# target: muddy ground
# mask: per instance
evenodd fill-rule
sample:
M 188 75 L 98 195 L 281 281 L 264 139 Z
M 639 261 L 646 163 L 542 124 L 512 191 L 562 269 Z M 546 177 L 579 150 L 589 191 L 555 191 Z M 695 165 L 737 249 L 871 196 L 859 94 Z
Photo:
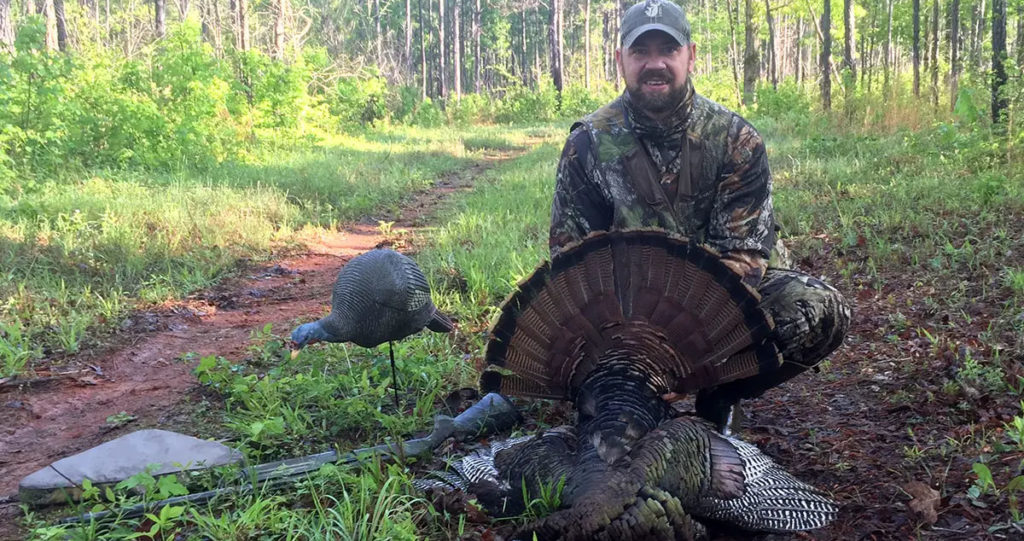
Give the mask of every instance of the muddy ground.
M 914 330 L 919 327 L 934 328 L 950 316 L 921 305 L 920 280 L 896 271 L 869 279 L 853 275 L 842 281 L 834 271 L 838 254 L 826 238 L 823 252 L 800 260 L 797 266 L 838 284 L 855 303 L 854 322 L 846 342 L 823 371 L 806 375 L 747 404 L 740 436 L 766 451 L 801 479 L 833 492 L 843 505 L 839 519 L 830 528 L 798 536 L 805 539 L 1023 539 L 1023 532 L 1004 527 L 1006 500 L 989 496 L 982 508 L 964 495 L 974 480 L 970 466 L 986 448 L 978 430 L 996 435 L 1020 408 L 1010 396 L 957 396 L 944 387 L 957 367 L 957 348 L 935 348 Z M 324 312 L 337 270 L 352 257 L 384 242 L 374 218 L 323 236 L 300 253 L 257 267 L 250 267 L 216 287 L 180 302 L 132 314 L 102 349 L 83 354 L 25 380 L 0 383 L 0 450 L 0 539 L 16 539 L 23 535 L 15 526 L 21 513 L 14 501 L 19 479 L 48 463 L 145 426 L 181 430 L 182 414 L 196 403 L 199 391 L 190 370 L 199 356 L 215 354 L 237 361 L 245 357 L 251 333 L 269 323 L 276 329 L 289 328 L 299 319 Z M 435 189 L 417 196 L 398 216 L 394 227 L 412 229 L 423 223 L 450 192 L 468 188 L 470 180 L 495 162 L 491 159 L 462 174 L 440 178 Z M 984 348 L 975 338 L 998 311 L 995 306 L 972 306 L 973 324 L 946 332 L 949 344 L 963 348 Z M 124 411 L 136 419 L 115 429 L 106 418 Z M 893 328 L 892 306 L 900 306 L 910 321 Z M 1022 456 L 1003 454 L 1000 459 L 1012 467 Z M 950 437 L 961 445 L 939 449 Z M 185 352 L 199 354 L 183 360 Z

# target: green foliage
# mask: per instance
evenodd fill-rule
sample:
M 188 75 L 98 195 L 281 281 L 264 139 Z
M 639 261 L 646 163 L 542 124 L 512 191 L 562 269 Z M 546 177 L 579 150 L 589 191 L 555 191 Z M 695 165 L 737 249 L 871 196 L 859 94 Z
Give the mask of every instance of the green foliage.
M 598 85 L 596 90 L 590 90 L 579 84 L 571 84 L 563 91 L 559 118 L 574 120 L 581 118 L 614 99 L 617 93 L 611 84 L 603 83 Z
M 263 461 L 295 454 L 305 454 L 314 440 L 329 445 L 355 434 L 372 441 L 393 434 L 404 434 L 430 423 L 435 399 L 442 389 L 467 382 L 471 368 L 461 361 L 444 338 L 433 335 L 419 335 L 396 344 L 396 357 L 403 360 L 398 364 L 403 410 L 396 412 L 392 404 L 391 374 L 386 347 L 370 350 L 340 345 L 306 348 L 297 359 L 283 363 L 288 353 L 281 338 L 274 336 L 252 351 L 253 358 L 248 365 L 234 364 L 217 357 L 203 357 L 195 371 L 200 382 L 217 390 L 225 396 L 228 415 L 226 425 L 242 439 L 243 449 L 253 460 Z
M 355 77 L 344 77 L 338 80 L 337 87 L 337 99 L 334 104 L 333 111 L 339 118 L 343 124 L 364 126 L 368 126 L 388 118 L 388 89 L 387 81 L 380 75 L 366 75 Z
M 536 520 L 547 516 L 556 511 L 561 507 L 562 501 L 562 493 L 564 489 L 566 478 L 563 476 L 556 481 L 549 483 L 540 483 L 537 488 L 538 492 L 535 497 L 531 498 L 526 483 L 525 479 L 523 479 L 521 488 L 523 501 L 526 502 L 526 507 L 522 517 L 531 520 Z
M 539 88 L 532 88 L 516 85 L 506 88 L 503 96 L 496 105 L 495 120 L 502 123 L 523 123 L 544 122 L 552 120 L 556 117 L 558 104 L 558 95 L 550 80 L 546 79 L 539 84 Z
M 779 85 L 777 91 L 766 85 L 759 86 L 757 90 L 757 100 L 755 112 L 758 117 L 769 117 L 776 121 L 781 121 L 792 127 L 799 129 L 806 128 L 813 117 L 812 112 L 813 108 L 809 96 L 798 88 L 794 82 L 787 80 Z

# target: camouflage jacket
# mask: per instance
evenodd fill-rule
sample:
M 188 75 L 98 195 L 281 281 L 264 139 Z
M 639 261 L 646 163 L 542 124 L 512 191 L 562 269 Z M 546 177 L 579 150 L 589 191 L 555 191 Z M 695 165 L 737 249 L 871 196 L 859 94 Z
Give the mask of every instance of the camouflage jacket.
M 567 244 L 583 238 L 592 231 L 646 227 L 656 227 L 699 241 L 738 261 L 739 265 L 731 265 L 754 285 L 760 280 L 775 240 L 771 193 L 771 178 L 763 140 L 753 127 L 743 118 L 711 100 L 689 91 L 679 112 L 681 128 L 675 137 L 652 137 L 646 126 L 637 126 L 627 93 L 574 124 L 558 166 L 549 241 L 552 255 Z

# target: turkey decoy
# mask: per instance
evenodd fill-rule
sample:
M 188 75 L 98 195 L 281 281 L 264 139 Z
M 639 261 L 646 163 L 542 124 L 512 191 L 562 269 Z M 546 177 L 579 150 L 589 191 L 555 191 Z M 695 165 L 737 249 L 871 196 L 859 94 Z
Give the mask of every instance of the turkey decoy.
M 488 368 L 481 377 L 481 391 L 573 401 L 576 414 L 575 426 L 555 429 L 489 454 L 483 452 L 463 458 L 448 486 L 461 479 L 490 510 L 519 510 L 564 479 L 560 510 L 519 530 L 516 539 L 655 539 L 701 539 L 706 533 L 705 525 L 690 516 L 748 529 L 780 532 L 817 528 L 829 523 L 836 515 L 836 505 L 825 493 L 794 479 L 753 446 L 717 433 L 713 426 L 698 418 L 676 417 L 662 397 L 669 393 L 690 393 L 779 367 L 779 354 L 769 337 L 774 323 L 759 306 L 759 296 L 711 250 L 663 232 L 636 230 L 593 234 L 535 270 L 502 305 L 484 355 Z
M 336 342 L 350 342 L 369 348 L 388 342 L 394 387 L 396 409 L 398 405 L 397 382 L 392 342 L 406 337 L 426 328 L 436 332 L 447 333 L 453 329 L 453 322 L 437 309 L 431 299 L 429 285 L 421 270 L 411 258 L 389 249 L 376 249 L 362 254 L 349 261 L 339 272 L 332 293 L 332 308 L 329 315 L 317 321 L 301 325 L 292 332 L 293 359 L 302 347 L 319 341 Z

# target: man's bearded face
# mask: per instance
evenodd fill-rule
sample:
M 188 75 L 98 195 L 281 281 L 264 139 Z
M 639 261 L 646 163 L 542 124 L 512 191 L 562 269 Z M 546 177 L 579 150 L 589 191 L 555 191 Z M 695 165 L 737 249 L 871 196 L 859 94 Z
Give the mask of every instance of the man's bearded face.
M 672 112 L 685 96 L 687 76 L 693 71 L 693 59 L 695 48 L 694 44 L 681 45 L 666 33 L 654 30 L 645 33 L 636 39 L 630 47 L 622 51 L 617 55 L 627 88 L 635 105 L 653 117 Z

